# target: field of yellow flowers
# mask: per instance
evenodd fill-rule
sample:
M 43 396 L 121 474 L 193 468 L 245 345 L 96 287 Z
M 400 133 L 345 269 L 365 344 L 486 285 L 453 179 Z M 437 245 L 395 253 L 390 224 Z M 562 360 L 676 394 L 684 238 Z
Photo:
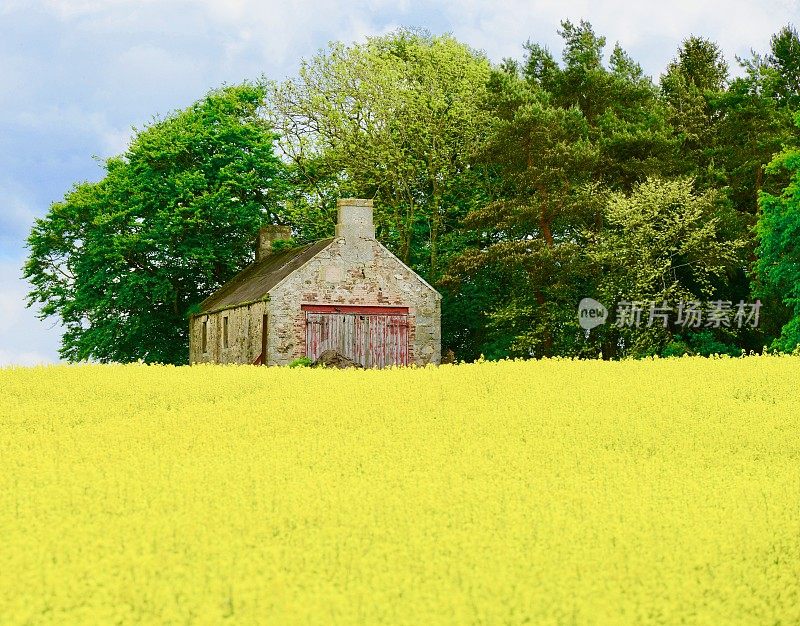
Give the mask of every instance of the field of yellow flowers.
M 492 363 L 366 372 L 252 367 L 68 366 L 0 369 L 0 624 L 541 624 L 800 624 L 800 358 L 750 357 L 738 359 L 677 359 L 613 362 L 554 360 Z

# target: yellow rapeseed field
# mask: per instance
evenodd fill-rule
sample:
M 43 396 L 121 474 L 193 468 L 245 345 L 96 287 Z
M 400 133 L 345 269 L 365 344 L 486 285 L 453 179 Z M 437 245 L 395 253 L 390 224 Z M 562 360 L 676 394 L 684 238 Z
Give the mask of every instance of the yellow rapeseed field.
M 794 626 L 800 622 L 800 357 L 750 357 L 738 359 L 678 359 L 614 362 L 556 360 L 493 363 L 365 372 L 251 367 L 65 366 L 0 369 L 0 624 L 478 624 L 741 624 Z

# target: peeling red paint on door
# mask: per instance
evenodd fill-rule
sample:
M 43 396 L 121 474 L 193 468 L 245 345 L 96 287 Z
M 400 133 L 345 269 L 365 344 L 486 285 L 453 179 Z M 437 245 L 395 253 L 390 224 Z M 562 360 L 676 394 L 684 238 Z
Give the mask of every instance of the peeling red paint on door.
M 408 309 L 403 307 L 358 307 L 338 306 L 333 310 L 309 310 L 312 306 L 304 306 L 306 313 L 306 354 L 313 362 L 326 350 L 335 350 L 366 367 L 382 368 L 391 365 L 408 365 Z M 316 305 L 313 309 L 321 308 L 328 305 Z

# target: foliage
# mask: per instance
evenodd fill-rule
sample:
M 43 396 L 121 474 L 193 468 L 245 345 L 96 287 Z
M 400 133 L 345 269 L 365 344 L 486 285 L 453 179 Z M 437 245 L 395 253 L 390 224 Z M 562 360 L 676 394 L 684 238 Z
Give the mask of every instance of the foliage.
M 137 132 L 126 154 L 105 162 L 105 176 L 100 182 L 78 184 L 41 219 L 37 219 L 27 242 L 30 252 L 23 274 L 33 285 L 28 304 L 42 303 L 41 317 L 58 316 L 65 329 L 59 354 L 68 360 L 131 361 L 182 363 L 188 359 L 188 311 L 252 260 L 254 239 L 260 225 L 280 219 L 281 164 L 273 154 L 274 133 L 259 114 L 265 89 L 246 84 L 211 92 L 206 98 Z
M 737 59 L 741 70 L 734 78 L 717 43 L 699 36 L 686 37 L 656 85 L 618 44 L 611 47 L 589 22 L 562 22 L 559 31 L 563 44 L 559 58 L 538 42 L 525 42 L 523 59 L 505 59 L 497 65 L 451 36 L 407 28 L 351 45 L 333 43 L 305 62 L 293 79 L 224 91 L 141 132 L 126 156 L 108 161 L 103 182 L 78 185 L 33 228 L 25 274 L 35 284 L 29 303 L 41 303 L 43 316 L 59 316 L 67 329 L 61 354 L 70 359 L 184 361 L 187 312 L 250 259 L 253 231 L 263 222 L 291 224 L 295 246 L 333 235 L 336 199 L 343 196 L 374 198 L 377 238 L 443 293 L 443 351 L 453 350 L 457 359 L 569 355 L 582 357 L 701 353 L 724 346 L 727 354 L 761 349 L 764 345 L 791 346 L 800 336 L 790 242 L 778 233 L 792 233 L 789 190 L 796 174 L 788 156 L 766 170 L 776 153 L 788 155 L 800 144 L 800 130 L 792 122 L 800 103 L 800 36 L 790 24 L 772 36 L 768 50 Z M 733 302 L 762 300 L 764 313 L 759 328 L 714 329 L 708 341 L 671 328 L 623 337 L 608 326 L 586 336 L 576 322 L 576 304 L 584 297 L 600 294 L 611 302 L 638 297 L 633 292 L 658 296 L 678 293 Z M 277 130 L 281 162 L 272 156 L 273 128 Z M 657 285 L 664 271 L 673 278 Z
M 679 302 L 710 301 L 716 294 L 717 287 L 740 260 L 739 254 L 745 242 L 721 237 L 721 224 L 736 218 L 716 192 L 694 193 L 691 179 L 662 180 L 648 179 L 628 195 L 617 193 L 610 197 L 605 209 L 606 227 L 587 248 L 588 254 L 600 274 L 596 284 L 596 298 L 615 311 L 620 301 L 664 302 L 674 305 Z M 614 354 L 642 355 L 658 353 L 663 345 L 670 342 L 676 331 L 674 327 L 643 330 L 635 328 L 620 330 L 612 325 L 599 329 L 597 341 L 606 346 L 606 350 L 614 347 Z
M 766 59 L 766 64 L 773 69 L 773 75 L 775 79 L 773 85 L 773 93 L 779 103 L 793 110 L 800 110 L 800 36 L 795 26 L 787 25 L 772 37 L 770 43 L 770 53 Z
M 718 44 L 700 37 L 687 37 L 656 87 L 618 44 L 604 62 L 605 40 L 586 22 L 563 22 L 560 32 L 565 43 L 561 63 L 542 45 L 527 41 L 524 62 L 507 59 L 492 72 L 488 87 L 489 132 L 477 162 L 496 174 L 487 201 L 471 210 L 462 225 L 472 236 L 451 262 L 442 285 L 454 300 L 467 291 L 487 307 L 481 313 L 448 323 L 460 354 L 498 353 L 490 346 L 505 346 L 497 356 L 592 355 L 600 351 L 606 356 L 658 354 L 662 349 L 709 353 L 678 338 L 677 328 L 621 337 L 609 326 L 596 330 L 587 342 L 574 317 L 579 299 L 597 293 L 610 302 L 635 299 L 634 291 L 660 297 L 670 291 L 734 302 L 763 298 L 765 315 L 759 328 L 714 329 L 712 340 L 727 353 L 762 349 L 788 319 L 782 287 L 754 283 L 751 270 L 756 257 L 755 225 L 759 190 L 777 194 L 790 182 L 776 167 L 765 181 L 764 166 L 784 145 L 798 145 L 800 136 L 791 124 L 796 68 L 800 66 L 800 50 L 795 29 L 786 27 L 772 39 L 770 54 L 740 61 L 745 75 L 732 80 Z M 654 199 L 649 211 L 635 199 L 647 189 L 670 196 L 669 186 L 683 189 L 679 205 Z M 698 265 L 707 273 L 700 284 L 689 268 L 699 267 L 686 248 L 700 245 L 706 249 L 692 252 L 710 263 Z M 640 207 L 640 215 L 619 215 L 620 197 Z M 657 286 L 653 280 L 672 265 L 674 280 Z M 647 248 L 650 237 L 661 241 L 655 248 Z M 698 239 L 681 240 L 690 231 Z
M 277 252 L 292 249 L 298 246 L 297 242 L 293 239 L 279 239 L 273 241 L 270 246 L 271 252 Z
M 693 36 L 684 40 L 676 58 L 670 63 L 660 82 L 661 93 L 667 105 L 669 122 L 680 140 L 681 162 L 679 166 L 683 173 L 693 176 L 704 186 L 716 186 L 722 179 L 715 165 L 713 151 L 715 144 L 715 125 L 719 114 L 714 105 L 715 100 L 724 92 L 728 78 L 728 68 L 718 44 L 703 38 Z
M 581 298 L 595 290 L 596 272 L 583 250 L 603 227 L 604 207 L 610 192 L 627 190 L 648 175 L 673 169 L 671 163 L 677 144 L 666 125 L 667 114 L 652 83 L 619 46 L 614 47 L 608 68 L 601 63 L 605 39 L 596 35 L 588 23 L 563 22 L 561 33 L 565 41 L 562 68 L 543 47 L 529 43 L 527 61 L 522 65 L 510 64 L 492 73 L 488 88 L 489 133 L 480 156 L 484 166 L 496 172 L 499 180 L 493 192 L 494 200 L 472 210 L 463 222 L 465 227 L 480 235 L 451 264 L 444 284 L 460 290 L 466 285 L 475 290 L 475 274 L 489 275 L 504 291 L 484 313 L 489 336 L 472 333 L 473 342 L 507 344 L 507 354 L 534 356 L 561 354 L 576 355 L 588 350 L 577 324 L 576 307 Z M 493 353 L 486 345 L 470 345 L 471 353 Z
M 763 356 L 731 359 L 688 358 L 614 362 L 555 360 L 490 363 L 382 371 L 232 366 L 93 366 L 0 369 L 0 527 L 3 531 L 0 586 L 0 612 L 4 624 L 222 623 L 331 624 L 792 624 L 800 623 L 800 511 L 798 357 Z
M 289 363 L 288 367 L 292 368 L 301 367 L 309 367 L 312 365 L 312 361 L 307 357 L 303 357 L 296 359 Z
M 328 214 L 337 195 L 374 198 L 378 236 L 407 263 L 429 278 L 438 276 L 444 238 L 465 212 L 457 197 L 459 188 L 469 176 L 469 158 L 484 129 L 481 104 L 490 67 L 486 58 L 449 36 L 432 36 L 422 31 L 400 30 L 385 36 L 369 38 L 366 43 L 347 46 L 336 42 L 309 61 L 303 61 L 297 78 L 273 85 L 269 96 L 270 118 L 281 135 L 280 146 L 296 169 L 296 182 L 303 184 L 297 198 L 301 206 L 322 206 L 321 215 Z
M 759 200 L 761 211 L 757 228 L 759 238 L 758 257 L 755 269 L 767 289 L 771 287 L 781 294 L 783 303 L 791 310 L 791 316 L 782 329 L 780 337 L 775 340 L 774 347 L 781 350 L 791 351 L 800 345 L 800 149 L 788 148 L 776 156 L 770 163 L 767 169 L 768 173 L 788 172 L 791 176 L 790 184 L 778 195 L 762 192 Z M 800 127 L 800 113 L 796 119 Z

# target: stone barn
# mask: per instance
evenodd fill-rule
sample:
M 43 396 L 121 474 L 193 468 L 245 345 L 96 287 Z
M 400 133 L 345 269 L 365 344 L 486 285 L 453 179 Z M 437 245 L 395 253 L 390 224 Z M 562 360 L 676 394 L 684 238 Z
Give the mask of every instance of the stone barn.
M 291 249 L 273 249 L 273 242 L 292 237 L 288 227 L 269 226 L 261 230 L 257 244 L 256 260 L 202 303 L 199 312 L 190 318 L 190 362 L 286 365 L 304 356 L 314 361 L 325 351 L 334 350 L 366 367 L 394 365 L 439 363 L 441 357 L 440 314 L 441 296 L 436 290 L 397 258 L 375 238 L 372 200 L 344 199 L 338 201 L 338 221 L 334 237 Z

